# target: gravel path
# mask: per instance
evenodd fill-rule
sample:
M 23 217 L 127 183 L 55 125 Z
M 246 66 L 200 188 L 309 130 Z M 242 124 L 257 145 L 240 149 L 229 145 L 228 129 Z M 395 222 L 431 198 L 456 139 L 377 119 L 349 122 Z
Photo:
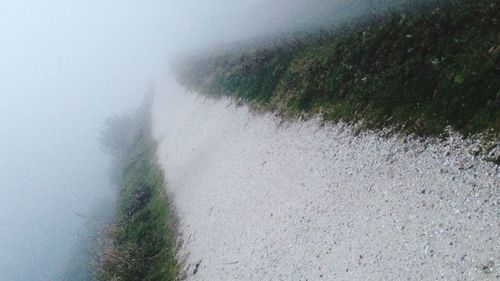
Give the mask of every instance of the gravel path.
M 158 84 L 153 113 L 154 134 L 160 145 L 159 154 L 180 219 L 180 228 L 184 242 L 181 253 L 186 256 L 187 280 L 257 280 L 500 280 L 500 174 L 498 166 L 474 159 L 470 152 L 475 146 L 454 136 L 443 142 L 433 140 L 419 141 L 399 137 L 383 138 L 374 132 L 355 136 L 348 126 L 340 125 L 319 127 L 317 120 L 284 123 L 272 115 L 256 115 L 243 106 L 235 106 L 225 99 L 219 101 L 207 100 L 194 93 L 190 94 L 174 83 L 165 81 Z

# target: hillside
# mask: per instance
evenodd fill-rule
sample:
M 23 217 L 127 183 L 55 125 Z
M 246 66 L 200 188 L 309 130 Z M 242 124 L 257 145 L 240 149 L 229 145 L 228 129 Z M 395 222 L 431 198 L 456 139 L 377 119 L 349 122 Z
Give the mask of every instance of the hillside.
M 260 43 L 257 47 L 241 47 L 194 56 L 185 60 L 174 68 L 181 83 L 188 88 L 212 96 L 229 95 L 256 108 L 277 112 L 285 116 L 309 116 L 319 114 L 327 121 L 363 122 L 364 126 L 370 128 L 388 127 L 419 135 L 441 135 L 448 125 L 465 135 L 482 133 L 491 136 L 497 136 L 500 131 L 500 35 L 500 5 L 493 0 L 448 1 L 438 7 L 422 6 L 415 10 L 403 10 L 389 14 L 360 19 L 356 25 L 318 31 L 277 42 Z
M 333 28 L 236 43 L 226 48 L 206 51 L 182 60 L 173 69 L 175 74 L 157 82 L 152 101 L 148 100 L 136 115 L 124 115 L 109 119 L 102 141 L 114 156 L 117 181 L 120 188 L 114 221 L 108 226 L 108 235 L 97 265 L 97 280 L 493 280 L 500 278 L 500 226 L 498 216 L 500 144 L 500 5 L 491 0 L 449 0 L 438 5 L 405 6 L 386 14 L 370 14 L 355 1 L 346 4 L 345 8 L 361 16 L 356 22 Z M 290 7 L 282 13 L 307 13 L 309 5 L 302 12 Z M 276 0 L 274 10 L 288 2 Z M 325 9 L 320 17 L 332 12 Z

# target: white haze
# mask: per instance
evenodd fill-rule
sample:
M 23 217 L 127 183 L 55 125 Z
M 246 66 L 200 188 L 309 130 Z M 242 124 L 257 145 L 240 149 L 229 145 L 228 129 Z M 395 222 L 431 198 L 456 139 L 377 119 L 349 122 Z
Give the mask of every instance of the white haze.
M 332 1 L 318 0 L 314 1 L 214 0 L 71 0 L 0 0 L 0 280 L 18 281 L 41 280 L 60 280 L 72 256 L 72 250 L 85 233 L 85 219 L 80 216 L 88 217 L 104 202 L 109 205 L 112 192 L 107 179 L 108 160 L 100 148 L 98 138 L 104 119 L 114 113 L 119 113 L 136 107 L 155 78 L 163 73 L 168 60 L 177 54 L 207 46 L 219 44 L 285 29 L 319 23 L 318 19 L 336 9 Z M 344 10 L 340 10 L 339 18 L 348 17 Z

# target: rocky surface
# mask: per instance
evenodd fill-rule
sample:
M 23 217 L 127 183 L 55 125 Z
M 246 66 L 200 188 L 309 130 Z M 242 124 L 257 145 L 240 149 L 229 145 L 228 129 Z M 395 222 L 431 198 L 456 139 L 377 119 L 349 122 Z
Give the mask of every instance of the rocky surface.
M 477 156 L 477 143 L 453 135 L 443 142 L 434 139 L 420 140 L 399 136 L 383 137 L 374 131 L 355 135 L 350 127 L 343 124 L 320 126 L 318 120 L 302 122 L 285 122 L 270 114 L 254 114 L 244 106 L 236 106 L 226 99 L 214 101 L 186 91 L 169 80 L 158 84 L 153 113 L 154 134 L 160 145 L 159 154 L 180 219 L 180 230 L 184 243 L 180 254 L 186 257 L 187 280 L 477 280 L 500 280 L 500 175 L 498 166 Z

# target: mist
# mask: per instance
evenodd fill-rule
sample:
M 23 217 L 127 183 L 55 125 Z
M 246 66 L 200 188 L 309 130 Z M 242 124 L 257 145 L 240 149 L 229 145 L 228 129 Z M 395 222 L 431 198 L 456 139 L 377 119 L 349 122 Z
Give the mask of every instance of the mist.
M 108 180 L 108 159 L 98 143 L 100 131 L 106 118 L 114 114 L 131 110 L 140 104 L 143 95 L 158 77 L 165 75 L 168 62 L 179 55 L 207 47 L 279 32 L 322 25 L 360 15 L 371 10 L 363 4 L 371 1 L 278 1 L 250 0 L 229 1 L 105 0 L 72 1 L 54 0 L 39 1 L 21 0 L 1 0 L 0 6 L 0 250 L 0 280 L 61 280 L 82 241 L 87 239 L 88 220 L 96 215 L 102 220 L 107 220 L 115 193 Z

